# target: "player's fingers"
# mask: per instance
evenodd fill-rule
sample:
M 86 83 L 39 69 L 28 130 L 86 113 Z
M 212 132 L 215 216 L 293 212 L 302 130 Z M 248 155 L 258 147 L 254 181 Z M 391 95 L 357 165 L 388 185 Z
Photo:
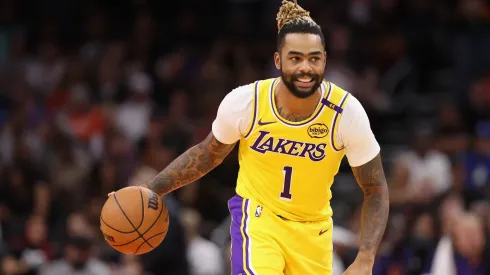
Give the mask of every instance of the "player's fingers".
M 115 192 L 110 192 L 108 195 L 108 197 L 112 196 Z

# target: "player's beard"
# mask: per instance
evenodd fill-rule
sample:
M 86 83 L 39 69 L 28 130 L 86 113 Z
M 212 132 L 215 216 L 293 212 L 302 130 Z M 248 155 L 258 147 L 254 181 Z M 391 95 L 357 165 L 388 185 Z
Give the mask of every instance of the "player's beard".
M 281 78 L 285 85 L 288 89 L 295 97 L 300 98 L 307 98 L 313 95 L 315 92 L 320 86 L 323 80 L 323 75 L 319 76 L 321 75 L 310 73 L 304 73 L 294 74 L 288 77 L 281 69 Z M 297 87 L 294 84 L 295 81 L 299 81 L 298 79 L 305 76 L 310 77 L 314 83 L 312 87 L 305 91 L 304 89 L 301 90 Z

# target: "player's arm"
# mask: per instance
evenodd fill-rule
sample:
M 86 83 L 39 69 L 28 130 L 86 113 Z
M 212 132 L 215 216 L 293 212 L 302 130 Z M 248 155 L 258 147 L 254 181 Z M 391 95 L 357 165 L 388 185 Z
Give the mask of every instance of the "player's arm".
M 354 175 L 364 194 L 364 199 L 362 207 L 360 235 L 360 244 L 358 258 L 373 264 L 377 248 L 383 236 L 387 223 L 389 212 L 389 192 L 379 152 L 372 160 L 363 165 L 356 167 L 351 167 Z
M 353 173 L 364 194 L 361 217 L 360 240 L 359 254 L 356 260 L 356 265 L 372 268 L 376 252 L 385 230 L 389 212 L 389 192 L 385 175 L 380 155 L 380 147 L 371 129 L 368 117 L 363 107 L 356 98 L 351 97 L 346 104 L 343 114 L 339 123 L 339 135 L 338 139 L 342 144 Z M 365 274 L 359 273 L 355 268 L 354 274 Z
M 222 143 L 216 139 L 212 132 L 203 140 L 203 141 L 189 149 L 173 161 L 168 166 L 149 182 L 142 185 L 162 196 L 170 192 L 193 182 L 199 179 L 209 172 L 221 163 L 229 153 L 233 150 L 235 143 L 229 144 Z
M 219 107 L 215 121 L 213 123 L 211 133 L 200 143 L 189 149 L 181 155 L 149 182 L 143 185 L 160 195 L 164 195 L 172 191 L 198 180 L 221 163 L 225 158 L 233 149 L 236 143 L 248 128 L 251 121 L 252 109 L 252 84 L 234 89 L 224 98 Z

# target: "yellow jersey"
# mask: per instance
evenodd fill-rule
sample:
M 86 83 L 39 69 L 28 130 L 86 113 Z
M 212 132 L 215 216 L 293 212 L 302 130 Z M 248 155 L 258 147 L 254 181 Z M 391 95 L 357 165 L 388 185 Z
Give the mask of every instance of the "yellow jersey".
M 281 78 L 275 78 L 254 82 L 253 115 L 247 134 L 241 137 L 239 147 L 239 160 L 240 168 L 238 176 L 236 191 L 238 195 L 244 198 L 252 198 L 276 214 L 286 219 L 296 221 L 318 221 L 331 218 L 332 212 L 330 201 L 332 195 L 330 189 L 345 153 L 340 145 L 336 143 L 336 129 L 345 104 L 349 99 L 349 93 L 329 82 L 323 82 L 321 86 L 322 92 L 322 97 L 313 113 L 309 118 L 299 122 L 288 121 L 281 117 L 275 105 L 274 92 Z

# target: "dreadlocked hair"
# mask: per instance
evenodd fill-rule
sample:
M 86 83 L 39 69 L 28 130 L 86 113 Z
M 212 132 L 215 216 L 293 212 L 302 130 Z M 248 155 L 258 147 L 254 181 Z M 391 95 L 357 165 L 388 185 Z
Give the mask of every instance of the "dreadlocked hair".
M 278 27 L 278 33 L 277 46 L 279 51 L 282 46 L 284 42 L 285 36 L 290 33 L 306 33 L 319 35 L 321 38 L 323 46 L 325 47 L 324 36 L 320 27 L 310 16 L 310 13 L 297 4 L 297 0 L 289 1 L 291 0 L 283 0 L 280 8 L 276 18 Z

